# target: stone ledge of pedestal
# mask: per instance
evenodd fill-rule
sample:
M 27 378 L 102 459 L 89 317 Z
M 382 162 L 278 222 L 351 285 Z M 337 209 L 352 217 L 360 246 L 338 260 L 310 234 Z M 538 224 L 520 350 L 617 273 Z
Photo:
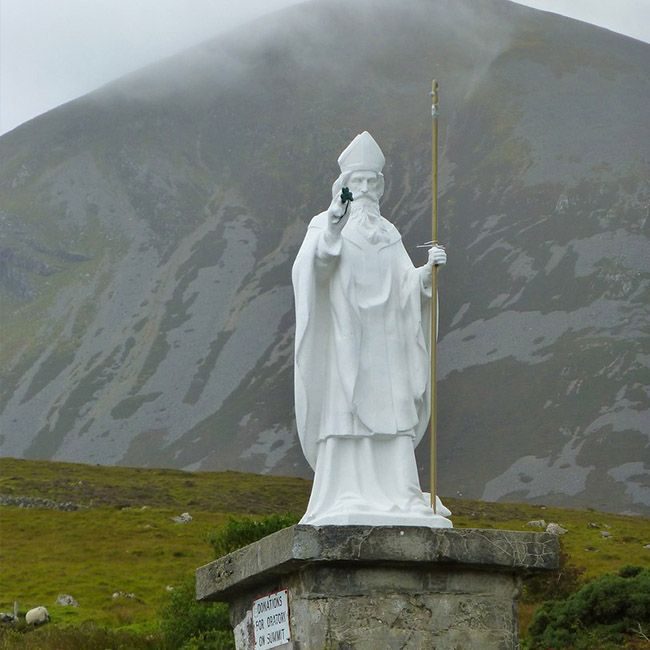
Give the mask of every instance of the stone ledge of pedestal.
M 297 525 L 277 532 L 196 570 L 196 595 L 198 600 L 230 600 L 238 594 L 274 577 L 284 575 L 306 564 L 323 563 L 363 564 L 451 566 L 482 570 L 522 573 L 556 569 L 559 559 L 557 536 L 547 533 L 522 532 L 491 529 L 436 529 L 421 527 L 324 526 L 320 527 Z

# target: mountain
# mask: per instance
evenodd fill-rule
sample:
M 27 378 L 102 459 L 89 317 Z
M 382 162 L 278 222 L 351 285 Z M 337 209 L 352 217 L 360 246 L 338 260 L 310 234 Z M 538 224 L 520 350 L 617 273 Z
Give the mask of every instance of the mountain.
M 379 141 L 388 159 L 382 213 L 396 223 L 417 265 L 425 261 L 418 244 L 430 239 L 430 78 L 441 80 L 441 240 L 447 244 L 450 262 L 441 274 L 439 421 L 440 493 L 492 500 L 514 500 L 650 514 L 650 312 L 650 122 L 650 46 L 598 28 L 500 0 L 314 0 L 277 13 L 131 75 L 27 123 L 0 138 L 0 278 L 3 318 L 1 455 L 112 464 L 309 475 L 296 437 L 293 413 L 293 309 L 290 268 L 310 217 L 327 207 L 339 152 L 364 128 Z M 425 476 L 428 452 L 424 444 L 417 453 Z

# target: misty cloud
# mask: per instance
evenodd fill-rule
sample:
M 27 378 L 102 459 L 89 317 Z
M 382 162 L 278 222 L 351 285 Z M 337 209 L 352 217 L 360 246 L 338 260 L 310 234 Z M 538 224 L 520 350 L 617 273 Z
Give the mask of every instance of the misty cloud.
M 295 3 L 296 0 L 250 0 L 243 2 L 228 0 L 139 0 L 132 2 L 109 0 L 0 0 L 0 134 L 10 130 L 19 124 L 41 113 L 89 92 L 118 77 L 178 52 L 261 15 Z
M 113 0 L 0 0 L 0 134 L 41 113 L 89 92 L 117 78 L 165 58 L 258 17 L 295 4 L 299 0 L 248 0 L 242 3 L 231 0 L 138 0 L 131 2 L 117 2 Z M 515 0 L 521 4 L 569 16 L 650 42 L 650 4 L 644 0 L 621 0 L 615 3 L 605 0 Z M 468 21 L 462 28 L 476 32 L 477 44 L 487 48 L 485 66 L 503 44 L 480 39 L 481 26 L 475 24 L 474 14 L 481 11 L 481 3 L 474 3 L 470 12 L 461 2 L 443 3 L 428 1 L 426 5 L 467 12 Z M 308 2 L 299 13 L 305 21 L 313 20 L 318 13 Z M 242 43 L 256 41 L 257 33 L 241 31 Z M 345 35 L 332 34 L 332 46 Z M 245 63 L 245 58 L 229 62 L 234 66 Z M 327 4 L 328 0 L 312 0 L 317 5 Z M 413 11 L 414 4 L 405 5 L 404 10 Z M 314 61 L 316 68 L 324 62 Z

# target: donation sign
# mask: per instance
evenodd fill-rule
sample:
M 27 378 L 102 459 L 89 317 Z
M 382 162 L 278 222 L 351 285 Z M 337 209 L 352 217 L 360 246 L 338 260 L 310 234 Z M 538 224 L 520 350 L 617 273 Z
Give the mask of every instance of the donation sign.
M 283 590 L 265 596 L 254 601 L 252 609 L 255 640 L 255 649 L 272 648 L 290 642 L 290 634 L 288 600 L 288 590 Z

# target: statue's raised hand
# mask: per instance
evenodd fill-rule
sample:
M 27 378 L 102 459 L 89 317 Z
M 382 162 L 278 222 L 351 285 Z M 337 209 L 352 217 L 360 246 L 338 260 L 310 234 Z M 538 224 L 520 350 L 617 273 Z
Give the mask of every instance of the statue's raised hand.
M 332 201 L 327 212 L 328 217 L 327 221 L 328 225 L 328 231 L 330 235 L 335 238 L 339 237 L 344 226 L 347 220 L 347 205 L 341 200 L 341 196 L 337 195 Z

